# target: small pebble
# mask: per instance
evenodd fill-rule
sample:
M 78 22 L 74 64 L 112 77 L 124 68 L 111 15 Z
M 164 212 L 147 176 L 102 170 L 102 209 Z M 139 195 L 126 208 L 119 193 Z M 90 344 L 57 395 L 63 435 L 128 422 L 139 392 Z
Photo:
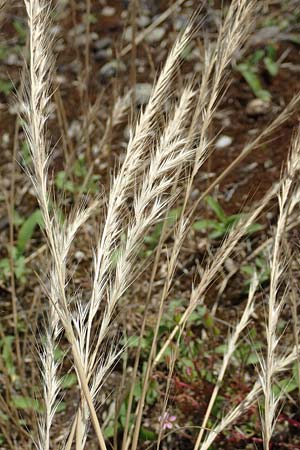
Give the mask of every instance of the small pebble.
M 233 141 L 232 137 L 224 135 L 219 137 L 215 144 L 216 149 L 222 149 L 227 147 L 231 145 Z
M 116 9 L 112 7 L 108 6 L 107 6 L 103 8 L 101 12 L 102 15 L 108 17 L 114 16 L 116 12 Z
M 136 86 L 135 95 L 136 103 L 138 106 L 142 106 L 148 103 L 152 90 L 152 85 L 148 83 L 137 83 Z
M 146 41 L 151 44 L 157 43 L 161 41 L 164 36 L 166 32 L 165 28 L 162 27 L 158 27 L 156 28 L 146 36 Z
M 106 59 L 107 59 L 112 56 L 112 52 L 111 49 L 105 50 L 107 49 L 102 49 L 104 50 L 99 50 L 95 52 L 94 57 L 95 61 L 102 61 Z
M 8 145 L 10 141 L 10 137 L 9 133 L 5 132 L 4 134 L 3 132 L 2 139 L 2 143 L 5 147 L 6 146 Z
M 111 47 L 112 43 L 112 39 L 108 37 L 104 37 L 104 38 L 96 40 L 93 44 L 94 49 L 97 50 L 101 50 L 106 49 L 110 47 Z
M 19 65 L 20 67 L 20 60 L 16 53 L 10 53 L 6 59 L 5 61 L 7 65 Z
M 258 165 L 258 163 L 256 162 L 252 162 L 254 163 L 251 163 L 247 165 L 241 169 L 243 172 L 248 173 L 252 172 Z
M 137 18 L 137 23 L 140 28 L 144 28 L 147 27 L 150 23 L 151 22 L 150 18 L 144 15 L 141 16 Z
M 86 26 L 82 23 L 76 25 L 68 32 L 69 37 L 74 38 L 72 37 L 77 36 L 85 33 L 86 29 Z
M 116 60 L 112 60 L 104 65 L 99 71 L 99 75 L 105 78 L 110 78 L 116 76 L 117 73 L 126 71 L 126 65 L 121 61 Z
M 74 256 L 75 256 L 75 259 L 79 262 L 83 260 L 85 255 L 82 251 L 77 251 Z
M 267 160 L 265 160 L 264 163 L 264 168 L 267 169 L 271 168 L 273 165 L 273 161 L 269 159 Z
M 247 104 L 246 109 L 246 114 L 250 116 L 254 116 L 263 115 L 270 111 L 270 103 L 257 98 L 252 100 Z
M 123 35 L 124 40 L 127 42 L 131 42 L 132 40 L 132 27 L 127 27 L 124 32 Z
M 86 34 L 82 34 L 75 37 L 73 43 L 74 41 L 75 46 L 81 47 L 86 45 L 87 40 L 87 36 Z M 89 36 L 89 42 L 91 42 L 96 39 L 98 38 L 98 37 L 97 33 L 90 33 Z

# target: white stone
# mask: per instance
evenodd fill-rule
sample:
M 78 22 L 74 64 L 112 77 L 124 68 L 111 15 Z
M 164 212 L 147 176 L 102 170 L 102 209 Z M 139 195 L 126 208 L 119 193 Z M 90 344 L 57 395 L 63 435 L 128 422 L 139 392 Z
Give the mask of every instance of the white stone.
M 222 149 L 227 147 L 231 145 L 233 141 L 232 137 L 224 135 L 219 137 L 215 144 L 215 147 L 218 149 Z
M 116 11 L 115 8 L 108 6 L 107 6 L 103 8 L 101 13 L 103 16 L 110 17 L 114 15 L 115 15 Z

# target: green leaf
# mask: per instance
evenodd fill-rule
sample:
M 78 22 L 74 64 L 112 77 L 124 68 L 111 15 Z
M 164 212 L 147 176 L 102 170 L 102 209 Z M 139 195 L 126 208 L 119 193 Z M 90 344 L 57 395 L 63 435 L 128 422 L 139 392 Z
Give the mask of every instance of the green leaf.
M 247 63 L 251 66 L 254 66 L 258 64 L 263 58 L 265 54 L 265 51 L 261 49 L 260 49 L 256 51 L 250 57 L 248 61 L 250 61 Z
M 235 215 L 228 216 L 225 221 L 225 225 L 227 226 L 228 230 L 238 223 L 241 219 L 242 218 L 242 214 L 233 214 Z
M 4 336 L 2 340 L 1 338 L 0 344 L 2 348 L 2 358 L 6 369 L 10 377 L 13 382 L 17 379 L 15 365 L 14 367 L 13 352 L 13 348 L 12 348 L 14 340 L 14 336 Z
M 155 441 L 156 439 L 156 434 L 154 432 L 143 427 L 141 427 L 140 430 L 140 436 L 141 440 L 146 441 Z
M 135 335 L 131 336 L 125 341 L 124 340 L 124 345 L 128 347 L 129 348 L 137 348 L 139 345 L 139 336 L 133 336 Z M 143 349 L 147 349 L 148 347 L 148 343 L 146 338 L 142 338 L 141 341 L 141 348 Z
M 25 275 L 26 271 L 26 267 L 25 258 L 24 256 L 19 256 L 15 259 L 14 264 L 14 272 L 17 279 L 23 283 L 26 281 Z
M 21 41 L 24 42 L 25 42 L 27 34 L 27 31 L 25 26 L 18 20 L 14 20 L 13 23 L 13 25 L 18 34 Z
M 13 83 L 9 80 L 0 80 L 0 92 L 4 94 L 6 96 L 8 96 L 12 90 L 14 86 L 13 87 Z
M 253 266 L 249 265 L 244 265 L 246 266 L 242 266 L 241 269 L 242 273 L 246 274 L 244 275 L 252 276 L 254 274 L 255 268 Z
M 203 320 L 204 324 L 207 329 L 212 329 L 214 325 L 214 320 L 212 316 L 209 312 L 206 312 L 203 317 Z
M 14 225 L 18 227 L 22 225 L 24 221 L 24 218 L 17 212 L 19 211 L 14 210 L 13 213 L 13 221 Z
M 163 224 L 164 223 L 158 223 L 155 227 L 151 234 L 144 237 L 144 243 L 152 250 L 156 247 L 159 241 L 161 235 Z
M 220 345 L 215 348 L 215 352 L 218 354 L 224 355 L 228 350 L 228 344 L 222 344 Z
M 173 225 L 178 219 L 181 213 L 182 209 L 181 207 L 177 207 L 179 208 L 174 208 L 170 210 L 167 217 L 167 221 L 168 225 Z
M 221 222 L 224 222 L 226 219 L 226 215 L 224 211 L 216 199 L 215 199 L 211 196 L 207 196 L 206 199 L 206 201 L 208 205 L 213 211 Z
M 55 184 L 58 189 L 74 193 L 76 190 L 73 183 L 69 180 L 68 181 L 67 175 L 65 171 L 59 171 L 56 175 L 55 180 Z
M 56 347 L 54 350 L 54 358 L 56 362 L 62 360 L 65 354 L 65 353 L 60 347 Z
M 84 14 L 83 17 L 83 22 L 85 23 L 96 24 L 97 22 L 97 17 L 93 14 Z
M 73 166 L 73 171 L 76 177 L 81 178 L 85 178 L 88 172 L 85 161 L 85 158 L 82 156 L 80 156 L 75 162 Z
M 223 223 L 219 223 L 216 227 L 215 230 L 210 233 L 209 234 L 209 238 L 212 239 L 218 239 L 224 237 L 225 234 L 229 231 L 229 227 L 226 227 Z
M 279 65 L 269 57 L 268 56 L 264 58 L 264 62 L 266 69 L 271 76 L 273 77 L 277 75 L 279 71 Z
M 247 230 L 247 234 L 250 234 L 255 233 L 262 230 L 263 228 L 264 227 L 260 224 L 258 223 L 254 223 L 249 226 L 248 226 Z
M 104 437 L 108 439 L 113 437 L 114 435 L 114 425 L 109 425 L 109 426 L 105 428 L 104 433 Z
M 294 378 L 297 383 L 298 383 L 298 364 L 296 361 L 293 365 L 292 369 L 293 375 Z M 299 389 L 299 386 L 298 387 Z
M 237 65 L 237 68 L 244 78 L 253 92 L 257 98 L 259 98 L 263 101 L 267 102 L 271 100 L 271 95 L 267 90 L 263 89 L 259 76 L 256 74 L 249 64 L 245 63 L 240 63 L 242 64 Z
M 219 224 L 215 220 L 205 219 L 200 219 L 202 220 L 195 221 L 192 226 L 196 231 L 201 231 L 214 228 Z
M 71 374 L 66 374 L 62 377 L 61 382 L 61 387 L 64 389 L 68 389 L 77 384 L 77 377 L 75 373 L 69 373 Z
M 253 352 L 247 357 L 245 364 L 248 365 L 256 365 L 260 360 L 260 358 L 258 354 L 259 353 Z
M 56 407 L 56 411 L 59 413 L 60 412 L 62 412 L 66 410 L 66 402 L 62 401 L 58 402 L 60 403 L 57 403 Z
M 23 141 L 21 147 L 22 160 L 24 165 L 26 166 L 30 163 L 31 159 L 30 153 L 29 146 L 27 141 Z
M 32 410 L 38 412 L 42 411 L 42 407 L 38 400 L 29 397 L 17 395 L 13 395 L 12 398 L 12 402 L 15 407 L 20 410 Z
M 27 243 L 29 242 L 32 236 L 37 225 L 43 226 L 43 220 L 41 210 L 37 209 L 27 218 L 21 227 L 18 234 L 17 247 L 18 253 L 22 255 L 24 251 Z
M 273 390 L 275 397 L 277 397 L 283 393 L 287 394 L 292 392 L 298 388 L 298 384 L 294 378 L 295 377 L 290 377 L 292 378 L 287 378 L 279 381 L 276 385 L 273 386 Z
M 8 258 L 4 258 L 0 260 L 0 278 L 2 279 L 6 279 L 9 277 L 10 273 L 10 263 Z
M 9 53 L 9 48 L 4 46 L 0 46 L 0 60 L 2 60 L 6 58 Z

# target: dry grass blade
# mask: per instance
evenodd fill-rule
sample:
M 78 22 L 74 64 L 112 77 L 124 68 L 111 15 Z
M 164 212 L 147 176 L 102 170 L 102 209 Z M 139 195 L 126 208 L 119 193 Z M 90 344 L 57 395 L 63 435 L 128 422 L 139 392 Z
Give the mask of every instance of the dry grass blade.
M 286 293 L 280 296 L 278 292 L 279 288 L 285 268 L 285 264 L 283 250 L 283 240 L 290 208 L 291 200 L 295 186 L 296 178 L 299 172 L 300 162 L 300 130 L 297 135 L 293 140 L 291 154 L 288 161 L 287 170 L 284 176 L 278 199 L 279 207 L 279 215 L 274 239 L 274 243 L 271 261 L 270 292 L 268 302 L 268 317 L 266 330 L 267 342 L 267 354 L 265 360 L 260 360 L 261 371 L 260 374 L 264 398 L 264 408 L 262 421 L 264 449 L 269 450 L 271 438 L 276 424 L 276 413 L 281 395 L 276 396 L 273 390 L 274 376 L 279 342 L 280 338 L 277 334 L 278 321 L 285 301 Z
M 199 450 L 201 442 L 203 436 L 213 407 L 226 371 L 233 354 L 236 349 L 240 335 L 248 324 L 251 317 L 254 311 L 254 297 L 256 290 L 258 286 L 258 278 L 256 273 L 255 273 L 250 286 L 247 303 L 244 310 L 243 314 L 240 320 L 236 326 L 234 331 L 230 337 L 228 341 L 226 353 L 224 355 L 221 367 L 219 371 L 217 380 L 214 388 L 203 420 L 201 425 L 201 429 L 198 435 L 194 448 L 194 450 Z

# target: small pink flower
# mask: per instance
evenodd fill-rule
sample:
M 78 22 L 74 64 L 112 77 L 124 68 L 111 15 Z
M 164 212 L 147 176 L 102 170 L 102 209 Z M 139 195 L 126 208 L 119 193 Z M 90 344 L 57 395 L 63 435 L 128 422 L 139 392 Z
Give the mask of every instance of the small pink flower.
M 192 371 L 191 367 L 187 367 L 186 370 L 186 374 L 190 377 L 192 375 Z
M 161 424 L 163 429 L 172 429 L 173 425 L 172 421 L 173 422 L 175 422 L 177 418 L 175 415 L 171 415 L 167 412 L 166 412 L 162 415 L 164 416 L 159 416 L 159 420 Z

